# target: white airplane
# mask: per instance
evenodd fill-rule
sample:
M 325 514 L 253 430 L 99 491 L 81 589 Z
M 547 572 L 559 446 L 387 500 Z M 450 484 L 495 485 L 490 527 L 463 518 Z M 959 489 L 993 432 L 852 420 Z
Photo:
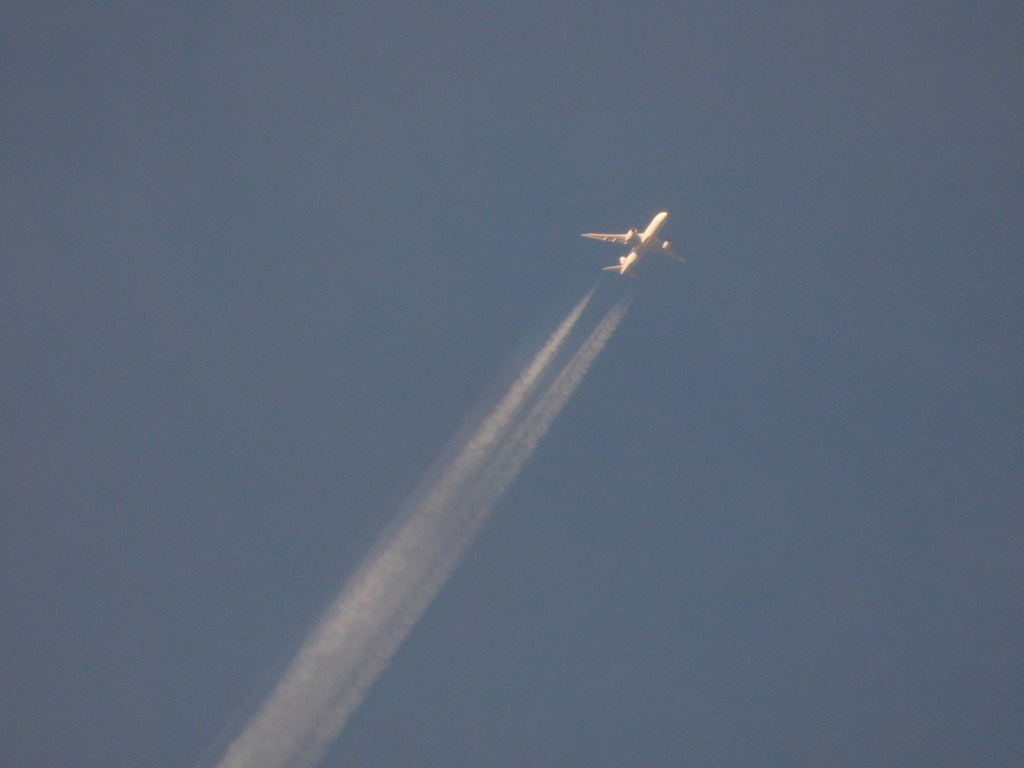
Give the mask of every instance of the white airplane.
M 672 251 L 669 240 L 662 240 L 657 237 L 657 233 L 668 217 L 668 212 L 659 212 L 643 232 L 639 232 L 635 229 L 630 229 L 626 234 L 607 234 L 583 233 L 583 237 L 618 243 L 630 247 L 629 253 L 620 257 L 618 265 L 608 266 L 604 270 L 617 271 L 624 276 L 648 251 L 657 251 L 685 263 L 685 259 Z

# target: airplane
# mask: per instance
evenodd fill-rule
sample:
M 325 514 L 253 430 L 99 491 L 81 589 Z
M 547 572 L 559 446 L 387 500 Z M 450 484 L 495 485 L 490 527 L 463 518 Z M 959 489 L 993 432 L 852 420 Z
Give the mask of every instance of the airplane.
M 669 240 L 662 240 L 657 237 L 657 233 L 668 217 L 668 212 L 659 212 L 643 232 L 639 232 L 635 229 L 630 229 L 626 234 L 607 234 L 583 233 L 584 237 L 630 246 L 629 254 L 620 257 L 618 265 L 614 265 L 602 268 L 606 270 L 616 271 L 624 276 L 647 252 L 656 251 L 685 263 L 685 259 L 672 251 Z

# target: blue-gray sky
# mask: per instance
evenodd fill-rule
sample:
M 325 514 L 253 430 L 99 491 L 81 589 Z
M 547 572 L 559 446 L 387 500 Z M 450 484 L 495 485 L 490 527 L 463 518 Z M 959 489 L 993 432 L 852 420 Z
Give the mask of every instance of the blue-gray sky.
M 0 765 L 175 766 L 195 764 L 247 712 L 465 417 L 531 353 L 618 252 L 577 234 L 640 227 L 659 209 L 672 212 L 665 233 L 690 264 L 644 261 L 631 312 L 476 544 L 331 751 L 325 765 L 1012 765 L 1024 758 L 1024 429 L 1024 210 L 1024 11 L 1008 3 L 569 3 L 305 5 L 9 3 L 0 14 L 0 308 L 3 317 L 0 626 Z M 598 292 L 610 303 L 623 286 L 609 275 Z

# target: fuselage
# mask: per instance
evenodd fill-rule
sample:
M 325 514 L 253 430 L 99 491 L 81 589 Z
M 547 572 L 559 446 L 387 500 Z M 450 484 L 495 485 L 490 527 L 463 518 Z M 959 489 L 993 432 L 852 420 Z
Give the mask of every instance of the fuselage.
M 655 240 L 658 232 L 668 217 L 668 212 L 659 212 L 652 220 L 643 233 L 637 233 L 636 237 L 639 241 L 633 246 L 628 254 L 620 258 L 620 274 L 624 274 L 649 250 L 651 245 Z

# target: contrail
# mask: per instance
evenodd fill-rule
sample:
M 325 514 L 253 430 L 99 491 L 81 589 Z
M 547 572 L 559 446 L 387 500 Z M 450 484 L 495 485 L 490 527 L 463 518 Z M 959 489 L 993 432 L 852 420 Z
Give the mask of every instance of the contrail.
M 317 764 L 451 573 L 496 502 L 509 486 L 616 328 L 629 305 L 624 299 L 613 307 L 523 418 L 516 420 L 552 364 L 592 296 L 593 288 L 571 311 L 445 471 L 421 498 L 408 503 L 400 524 L 384 535 L 301 647 L 275 687 L 234 741 L 230 743 L 216 768 L 307 768 Z
M 444 572 L 443 582 L 454 567 L 465 549 L 473 540 L 495 505 L 517 476 L 562 409 L 566 405 L 592 364 L 602 351 L 628 310 L 633 296 L 628 296 L 619 300 L 606 315 L 564 367 L 548 388 L 518 424 L 473 485 L 459 499 L 461 510 L 454 510 L 449 519 L 453 525 L 452 537 L 443 555 L 447 561 L 436 566 Z

